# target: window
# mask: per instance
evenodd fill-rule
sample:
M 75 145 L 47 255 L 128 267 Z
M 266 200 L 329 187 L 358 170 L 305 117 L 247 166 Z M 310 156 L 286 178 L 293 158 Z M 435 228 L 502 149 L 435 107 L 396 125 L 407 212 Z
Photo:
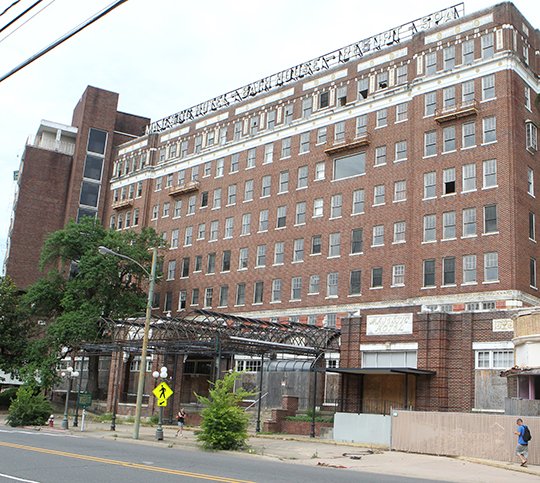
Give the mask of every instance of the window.
M 239 168 L 239 157 L 240 157 L 239 153 L 236 153 L 231 156 L 230 174 L 231 173 L 233 173 L 238 172 Z
M 472 104 L 474 102 L 475 98 L 474 80 L 470 80 L 472 81 L 467 81 L 463 83 L 462 84 L 462 103 L 464 106 Z
M 399 180 L 401 181 L 396 181 L 394 184 L 394 197 L 393 201 L 396 202 L 406 201 L 406 180 Z
M 318 294 L 320 290 L 320 279 L 319 275 L 312 275 L 310 276 L 309 287 L 309 294 Z
M 529 86 L 525 84 L 524 91 L 525 102 L 525 106 L 530 112 L 531 108 L 531 90 Z
M 181 277 L 184 278 L 188 277 L 189 276 L 190 262 L 190 258 L 188 257 L 186 257 L 182 259 L 181 270 Z
M 224 307 L 228 305 L 228 297 L 229 289 L 228 285 L 225 285 L 220 287 L 219 301 L 219 306 Z
M 257 248 L 256 263 L 256 267 L 264 267 L 266 264 L 266 249 L 267 249 L 266 245 L 258 245 Z
M 205 227 L 206 227 L 205 223 L 200 223 L 198 226 L 197 236 L 197 240 L 204 240 L 205 238 Z
M 289 172 L 287 171 L 281 171 L 279 177 L 279 188 L 278 193 L 285 193 L 288 191 L 289 185 Z
M 406 222 L 404 221 L 398 221 L 400 222 L 395 222 L 393 228 L 393 243 L 403 243 L 407 240 L 405 239 L 406 227 Z
M 291 156 L 291 138 L 283 138 L 282 141 L 281 158 L 287 158 Z
M 462 212 L 463 228 L 463 232 L 462 236 L 465 237 L 476 236 L 476 208 L 465 208 Z
M 280 265 L 284 263 L 284 242 L 276 242 L 274 246 L 274 265 Z
M 386 204 L 385 203 L 385 185 L 378 185 L 374 187 L 374 197 L 373 206 L 382 205 Z
M 487 33 L 481 37 L 481 58 L 485 60 L 486 59 L 493 57 L 494 53 L 494 33 Z
M 456 131 L 455 126 L 448 126 L 443 129 L 443 152 L 451 152 L 456 150 Z
M 446 110 L 450 110 L 456 107 L 456 99 L 455 86 L 452 86 L 447 88 L 443 89 L 443 109 Z
M 224 238 L 226 239 L 231 238 L 233 237 L 234 227 L 234 218 L 232 217 L 228 217 L 225 219 L 225 223 Z
M 423 242 L 432 242 L 436 240 L 436 214 L 431 214 L 429 215 L 425 215 L 423 219 Z
M 165 202 L 163 205 L 162 213 L 162 217 L 168 217 L 169 215 L 170 208 L 170 204 L 169 202 Z
M 363 252 L 363 229 L 361 228 L 356 228 L 351 231 L 351 248 L 350 253 L 353 254 L 358 254 Z
M 310 142 L 310 132 L 305 132 L 307 133 L 302 133 L 300 136 L 300 146 L 299 153 L 301 154 L 309 152 Z
M 513 350 L 482 350 L 480 351 L 475 351 L 476 357 L 476 369 L 506 369 L 511 368 L 514 364 L 514 355 Z
M 472 147 L 476 146 L 475 123 L 473 122 L 463 124 L 462 129 L 462 147 L 463 149 Z
M 235 184 L 233 185 L 229 185 L 228 189 L 227 200 L 227 206 L 234 205 L 236 202 L 236 190 L 237 186 Z
M 295 225 L 300 225 L 305 224 L 306 220 L 306 202 L 298 202 L 296 205 L 295 221 Z
M 455 47 L 456 46 L 452 45 L 445 48 L 444 47 L 443 54 L 443 66 L 444 70 L 450 70 L 454 68 L 455 66 Z
M 154 205 L 152 209 L 152 218 L 150 219 L 154 220 L 158 218 L 159 210 L 159 205 Z
M 188 142 L 187 140 L 183 140 L 180 144 L 180 158 L 187 156 L 188 152 Z
M 245 248 L 241 248 L 239 251 L 239 264 L 238 268 L 239 270 L 246 269 L 248 266 L 248 258 L 249 252 L 248 254 L 248 249 L 247 247 Z
M 267 129 L 274 129 L 274 128 L 276 124 L 276 111 L 274 110 L 267 112 Z
M 477 260 L 476 255 L 464 255 L 463 258 L 463 284 L 469 284 L 476 283 L 476 276 Z
M 529 239 L 533 240 L 534 241 L 536 240 L 535 231 L 536 231 L 535 226 L 535 215 L 533 212 L 529 212 Z
M 224 165 L 225 161 L 224 158 L 221 158 L 216 161 L 216 178 L 221 177 L 224 175 Z
M 327 275 L 327 297 L 337 297 L 338 295 L 338 273 L 336 272 L 332 272 Z
M 265 210 L 261 210 L 259 214 L 259 227 L 258 231 L 260 232 L 267 231 L 268 229 L 268 211 L 266 208 Z
M 278 206 L 277 211 L 276 228 L 282 228 L 286 226 L 287 207 L 286 205 L 284 206 Z
M 211 222 L 210 227 L 209 237 L 209 241 L 215 241 L 218 239 L 219 225 L 219 221 L 215 220 Z
M 531 287 L 536 289 L 537 288 L 537 284 L 536 279 L 537 279 L 536 274 L 536 260 L 533 256 L 532 258 L 531 256 L 529 264 L 530 278 L 530 285 Z
M 194 268 L 194 272 L 201 272 L 202 270 L 202 255 L 196 255 L 195 257 Z
M 373 227 L 372 242 L 372 246 L 380 246 L 384 245 L 384 225 L 377 225 Z
M 443 171 L 443 195 L 456 194 L 456 183 L 455 168 L 448 168 Z
M 383 108 L 383 109 L 377 111 L 376 114 L 376 127 L 378 128 L 387 126 L 388 118 L 387 120 L 388 116 L 387 108 Z
M 179 293 L 179 302 L 178 309 L 179 311 L 182 310 L 186 309 L 187 303 L 187 294 L 186 290 L 180 290 Z
M 336 218 L 341 217 L 342 213 L 342 195 L 340 194 L 336 194 L 331 197 L 331 207 L 330 218 Z
M 423 260 L 423 287 L 435 287 L 435 260 L 433 259 Z
M 496 252 L 484 253 L 484 281 L 487 282 L 498 281 L 499 277 L 498 264 L 498 253 Z
M 253 200 L 254 190 L 254 183 L 253 179 L 249 179 L 251 180 L 246 180 L 244 186 L 244 202 L 252 201 Z
M 462 192 L 468 192 L 476 190 L 476 164 L 472 163 L 472 164 L 463 165 L 462 170 Z
M 397 66 L 396 73 L 396 85 L 406 84 L 407 80 L 407 73 L 408 75 L 407 68 L 407 64 L 405 64 L 398 67 Z
M 204 208 L 208 206 L 208 191 L 206 191 L 201 193 L 201 208 Z
M 193 236 L 193 227 L 191 226 L 187 226 L 189 227 L 186 227 L 184 242 L 184 246 L 188 246 L 192 244 Z
M 168 262 L 167 276 L 167 280 L 174 280 L 176 271 L 176 260 L 172 260 Z
M 327 141 L 327 129 L 326 127 L 322 127 L 317 130 L 317 144 L 325 144 Z
M 401 103 L 396 106 L 396 122 L 400 122 L 405 121 L 408 119 L 408 103 Z
M 378 89 L 384 89 L 388 87 L 388 71 L 384 71 L 377 74 L 377 83 Z
M 431 116 L 435 114 L 436 108 L 436 92 L 429 92 L 431 93 L 426 93 L 424 97 L 424 103 L 425 107 L 424 112 L 424 116 Z
M 525 123 L 526 131 L 526 149 L 530 151 L 537 151 L 537 126 L 533 122 L 529 121 Z
M 345 139 L 345 121 L 337 122 L 334 126 L 334 138 L 335 142 L 343 142 Z
M 179 230 L 177 229 L 173 229 L 171 232 L 171 248 L 178 248 Z
M 293 104 L 289 104 L 284 107 L 284 116 L 283 114 L 284 120 L 284 125 L 288 125 L 292 122 L 293 118 Z
M 299 189 L 306 188 L 308 184 L 308 166 L 302 166 L 298 168 L 297 177 L 297 189 Z
M 365 115 L 361 115 L 356 118 L 356 136 L 359 137 L 363 136 L 367 134 L 367 114 L 363 114 Z
M 349 295 L 361 295 L 361 270 L 353 270 L 350 272 L 349 283 Z
M 221 208 L 221 201 L 222 189 L 220 188 L 216 188 L 213 193 L 213 203 L 212 207 L 213 209 L 217 209 Z
M 320 110 L 329 106 L 329 91 L 324 91 L 319 94 L 319 103 L 318 103 Z
M 243 123 L 242 121 L 238 121 L 234 123 L 233 140 L 236 141 L 240 140 L 242 136 L 243 127 Z
M 236 298 L 235 305 L 240 306 L 246 305 L 245 304 L 245 283 L 238 283 L 236 289 Z
M 405 265 L 401 264 L 397 265 L 392 266 L 392 286 L 395 287 L 404 286 L 405 278 Z
M 426 74 L 429 75 L 436 73 L 437 69 L 437 53 L 435 52 L 430 52 L 426 54 L 425 60 L 426 70 Z
M 494 205 L 488 205 L 484 206 L 484 234 L 492 233 L 496 233 L 498 230 L 497 209 L 497 205 L 493 204 Z
M 202 135 L 198 135 L 195 137 L 194 144 L 194 153 L 200 153 L 202 149 Z
M 196 203 L 196 195 L 193 195 L 189 197 L 188 202 L 188 207 L 187 214 L 190 215 L 194 214 L 195 213 Z
M 295 239 L 293 245 L 293 262 L 300 262 L 304 260 L 304 240 L 303 238 L 301 239 Z
M 324 162 L 320 162 L 315 165 L 315 180 L 317 181 L 326 179 L 325 178 L 325 164 Z
M 198 180 L 199 166 L 195 166 L 191 168 L 191 176 L 190 180 L 192 181 L 196 181 Z
M 254 296 L 253 303 L 256 304 L 262 304 L 263 302 L 263 296 L 264 282 L 262 281 L 256 281 L 254 287 Z
M 302 278 L 300 277 L 293 277 L 291 281 L 291 300 L 301 300 L 302 282 Z
M 329 247 L 328 256 L 331 257 L 336 257 L 340 256 L 341 238 L 341 233 L 337 232 L 339 233 L 331 233 L 329 236 Z
M 352 213 L 353 214 L 360 214 L 364 212 L 364 190 L 362 189 L 358 189 L 353 192 Z
M 209 132 L 208 130 L 206 144 L 208 146 L 213 146 L 215 142 L 215 132 L 214 130 L 210 130 Z
M 272 163 L 273 161 L 273 157 L 274 147 L 273 143 L 269 143 L 271 144 L 266 144 L 264 147 L 264 158 L 263 163 L 265 164 Z M 255 166 L 255 162 L 253 162 L 253 166 Z
M 221 272 L 226 272 L 230 271 L 231 263 L 231 251 L 226 249 L 223 253 L 222 262 L 222 267 Z
M 267 176 L 263 176 L 262 181 L 261 197 L 267 197 L 271 195 L 271 176 L 269 175 L 265 175 Z
M 443 285 L 455 285 L 456 281 L 455 274 L 455 257 L 444 257 L 443 260 Z
M 496 141 L 496 119 L 493 115 L 492 117 L 487 117 L 482 120 L 483 132 L 483 144 L 491 143 Z
M 382 288 L 383 284 L 383 280 L 382 279 L 383 275 L 383 271 L 382 267 L 376 267 L 372 269 L 371 274 L 371 288 Z
M 244 213 L 242 217 L 241 235 L 245 236 L 250 234 L 251 222 L 251 213 Z
M 253 148 L 248 150 L 247 155 L 246 165 L 246 169 L 250 169 L 255 167 L 256 165 L 256 148 Z M 266 145 L 265 148 L 266 150 Z
M 467 64 L 471 64 L 474 60 L 474 41 L 475 40 L 471 39 L 469 40 L 465 40 L 462 44 L 462 64 L 467 65 Z
M 282 280 L 280 279 L 275 279 L 272 281 L 271 302 L 279 302 L 281 301 L 282 291 Z
M 322 239 L 321 235 L 314 235 L 311 240 L 311 255 L 318 255 L 322 253 Z
M 395 144 L 395 162 L 407 160 L 407 141 L 400 141 L 396 143 Z
M 528 194 L 534 197 L 535 196 L 534 179 L 534 171 L 532 168 L 528 167 L 527 182 L 527 190 Z
M 424 157 L 436 155 L 437 154 L 436 139 L 436 131 L 432 131 L 424 133 Z
M 215 273 L 216 265 L 216 253 L 213 252 L 208 254 L 207 259 L 207 274 L 211 274 Z
M 387 157 L 386 156 L 386 146 L 380 146 L 375 148 L 375 166 L 378 166 L 385 165 Z
M 424 199 L 436 198 L 436 172 L 429 172 L 424 174 Z
M 335 159 L 334 162 L 334 168 L 333 179 L 336 180 L 348 178 L 365 174 L 365 152 L 362 152 Z
M 318 198 L 314 200 L 313 209 L 313 217 L 319 217 L 323 216 L 323 210 L 324 202 L 323 198 Z
M 135 208 L 133 212 L 133 226 L 137 226 L 139 222 L 139 208 Z
M 365 77 L 366 78 L 359 79 L 357 85 L 358 100 L 366 99 L 368 95 L 369 91 L 369 78 Z
M 495 75 L 491 74 L 482 78 L 482 101 L 496 98 L 495 97 Z
M 192 292 L 191 301 L 191 305 L 198 305 L 199 303 L 199 289 L 197 288 L 193 288 Z
M 494 158 L 493 160 L 489 160 L 483 161 L 483 188 L 491 188 L 497 186 L 497 162 Z

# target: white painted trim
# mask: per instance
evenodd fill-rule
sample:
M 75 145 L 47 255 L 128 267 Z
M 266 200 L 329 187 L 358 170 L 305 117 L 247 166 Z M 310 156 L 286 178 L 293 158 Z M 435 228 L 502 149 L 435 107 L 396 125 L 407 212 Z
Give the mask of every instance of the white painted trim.
M 472 19 L 466 22 L 463 22 L 455 26 L 430 35 L 426 35 L 425 40 L 426 45 L 431 43 L 445 39 L 449 37 L 455 36 L 463 33 L 486 24 L 493 22 L 493 14 L 489 14 L 478 18 Z
M 229 115 L 227 111 L 216 116 L 205 119 L 200 122 L 196 124 L 195 129 L 199 129 L 216 123 L 224 120 L 228 119 Z
M 346 77 L 348 73 L 348 69 L 342 69 L 342 70 L 326 75 L 310 81 L 304 83 L 301 90 L 305 91 L 324 84 Z
M 472 350 L 483 350 L 504 349 L 514 349 L 514 344 L 510 341 L 494 341 L 490 342 L 472 342 Z
M 375 351 L 403 351 L 418 350 L 418 342 L 399 342 L 401 343 L 379 344 L 360 344 L 360 351 L 364 352 Z
M 239 107 L 235 111 L 235 116 L 249 111 L 269 104 L 282 99 L 289 97 L 294 94 L 294 88 L 291 88 L 266 97 L 261 99 L 244 105 Z

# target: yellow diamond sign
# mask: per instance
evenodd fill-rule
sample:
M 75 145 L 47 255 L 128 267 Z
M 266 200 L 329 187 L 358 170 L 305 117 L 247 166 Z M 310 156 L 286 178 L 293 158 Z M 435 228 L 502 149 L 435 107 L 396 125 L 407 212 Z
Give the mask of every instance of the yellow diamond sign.
M 167 400 L 173 393 L 172 389 L 165 382 L 161 382 L 153 391 L 154 396 L 158 399 L 158 406 L 167 406 Z

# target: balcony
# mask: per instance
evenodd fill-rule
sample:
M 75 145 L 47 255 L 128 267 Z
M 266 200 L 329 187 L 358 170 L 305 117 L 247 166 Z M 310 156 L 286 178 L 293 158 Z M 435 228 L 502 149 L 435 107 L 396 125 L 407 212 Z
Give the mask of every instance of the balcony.
M 190 192 L 199 190 L 199 182 L 197 181 L 191 181 L 184 184 L 179 185 L 170 187 L 169 190 L 169 196 L 175 196 Z
M 121 200 L 114 202 L 113 201 L 112 208 L 115 210 L 119 210 L 133 206 L 133 199 L 123 199 L 125 200 Z
M 478 112 L 478 104 L 476 100 L 468 102 L 453 106 L 454 107 L 446 108 L 442 109 L 435 112 L 435 120 L 441 124 L 450 121 L 466 117 L 472 116 L 476 116 Z
M 350 139 L 346 139 L 340 142 L 334 143 L 334 145 L 328 148 L 324 151 L 327 155 L 331 155 L 339 153 L 356 149 L 362 147 L 368 146 L 370 143 L 370 137 L 368 133 L 366 133 L 351 140 Z

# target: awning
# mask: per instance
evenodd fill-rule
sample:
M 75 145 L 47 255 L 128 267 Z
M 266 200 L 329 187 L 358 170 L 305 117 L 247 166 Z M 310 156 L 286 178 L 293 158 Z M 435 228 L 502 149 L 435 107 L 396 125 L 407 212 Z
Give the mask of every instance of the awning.
M 425 370 L 421 369 L 411 368 L 403 367 L 405 368 L 380 368 L 329 368 L 325 370 L 328 372 L 339 373 L 343 374 L 366 375 L 371 375 L 369 374 L 378 375 L 401 374 L 423 375 L 431 376 L 436 374 L 436 371 Z

